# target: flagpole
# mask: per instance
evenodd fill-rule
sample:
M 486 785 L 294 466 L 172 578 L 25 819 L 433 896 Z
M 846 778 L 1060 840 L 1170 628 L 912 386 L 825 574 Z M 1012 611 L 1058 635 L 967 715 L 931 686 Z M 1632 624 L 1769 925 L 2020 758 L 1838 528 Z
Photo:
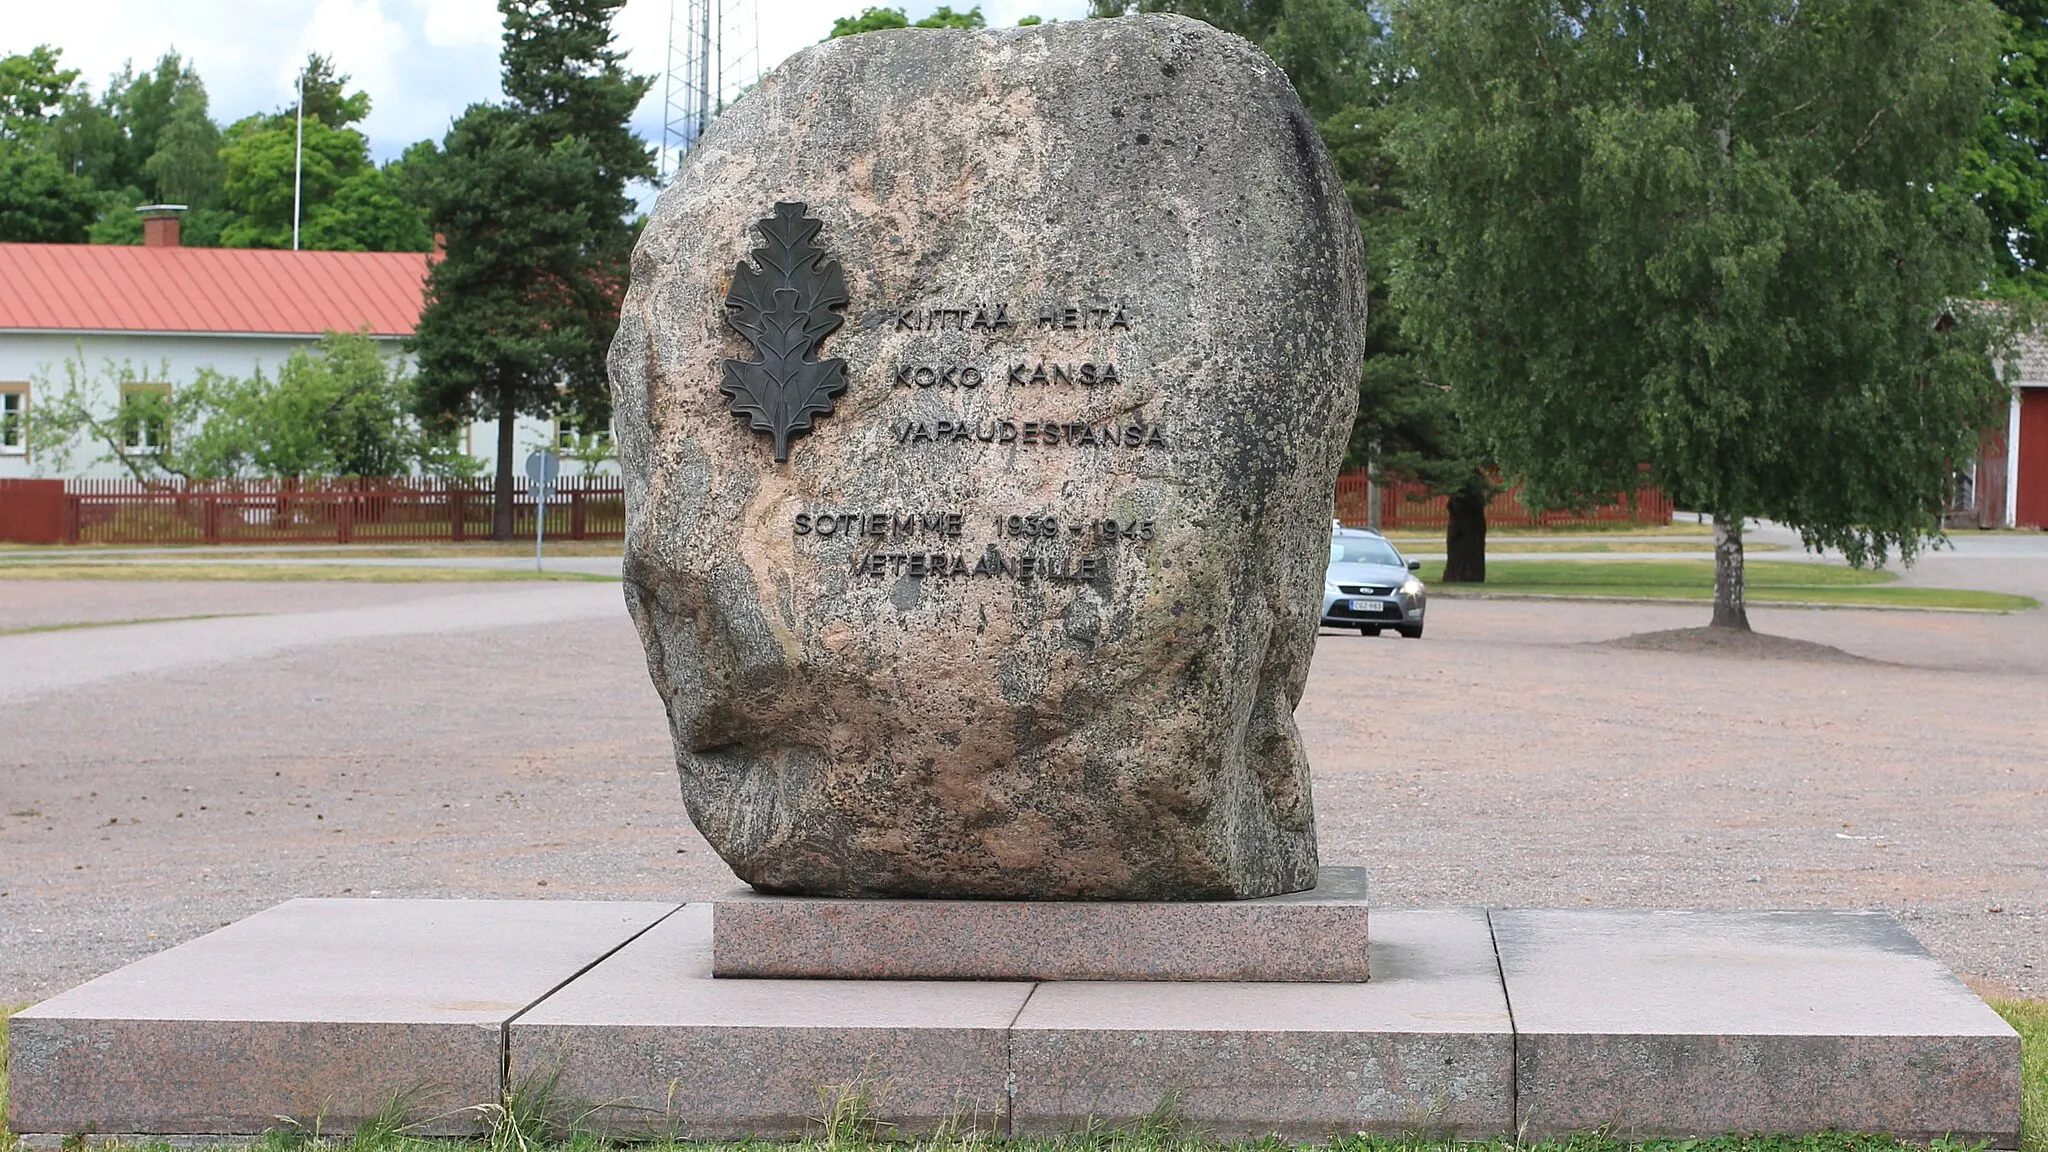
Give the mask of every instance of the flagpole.
M 296 252 L 300 246 L 300 223 L 302 196 L 303 147 L 304 125 L 304 93 L 305 71 L 302 67 L 298 81 L 297 128 L 295 151 L 292 248 Z

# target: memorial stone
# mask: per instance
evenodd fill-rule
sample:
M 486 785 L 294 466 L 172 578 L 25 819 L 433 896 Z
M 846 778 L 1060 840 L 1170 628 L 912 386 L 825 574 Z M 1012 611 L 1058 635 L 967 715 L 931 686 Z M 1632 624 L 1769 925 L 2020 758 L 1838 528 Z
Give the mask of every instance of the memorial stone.
M 1251 44 L 1190 19 L 1149 15 L 993 31 L 903 30 L 836 39 L 794 56 L 712 124 L 661 197 L 637 250 L 611 366 L 629 502 L 626 592 L 671 722 L 686 804 L 697 826 L 742 880 L 767 893 L 1062 900 L 1241 900 L 1313 888 L 1317 865 L 1309 772 L 1293 717 L 1313 650 L 1335 475 L 1352 421 L 1365 318 L 1365 282 L 1353 213 L 1312 123 L 1280 69 Z

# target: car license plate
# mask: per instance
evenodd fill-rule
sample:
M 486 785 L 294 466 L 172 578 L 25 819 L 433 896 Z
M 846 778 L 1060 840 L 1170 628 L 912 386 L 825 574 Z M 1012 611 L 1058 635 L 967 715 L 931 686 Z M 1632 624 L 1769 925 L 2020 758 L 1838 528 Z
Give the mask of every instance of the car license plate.
M 1352 599 L 1349 605 L 1351 610 L 1355 612 L 1379 613 L 1382 609 L 1381 601 L 1362 599 Z

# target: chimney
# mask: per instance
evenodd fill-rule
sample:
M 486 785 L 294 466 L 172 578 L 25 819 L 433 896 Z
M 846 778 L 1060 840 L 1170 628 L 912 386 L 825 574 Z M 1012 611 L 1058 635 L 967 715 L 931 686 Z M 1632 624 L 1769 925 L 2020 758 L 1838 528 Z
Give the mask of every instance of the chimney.
M 180 246 L 180 214 L 186 210 L 186 205 L 170 204 L 141 205 L 136 210 L 143 218 L 143 246 L 147 248 L 175 248 Z

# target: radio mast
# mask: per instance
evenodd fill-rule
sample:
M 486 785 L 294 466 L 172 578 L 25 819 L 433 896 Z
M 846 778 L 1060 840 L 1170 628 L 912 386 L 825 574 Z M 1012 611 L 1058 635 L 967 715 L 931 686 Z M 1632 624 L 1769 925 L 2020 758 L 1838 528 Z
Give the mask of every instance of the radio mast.
M 670 0 L 667 58 L 663 84 L 663 127 L 658 160 L 659 181 L 665 185 L 677 170 L 682 156 L 693 147 L 715 116 L 758 80 L 764 70 L 759 45 L 759 0 Z

